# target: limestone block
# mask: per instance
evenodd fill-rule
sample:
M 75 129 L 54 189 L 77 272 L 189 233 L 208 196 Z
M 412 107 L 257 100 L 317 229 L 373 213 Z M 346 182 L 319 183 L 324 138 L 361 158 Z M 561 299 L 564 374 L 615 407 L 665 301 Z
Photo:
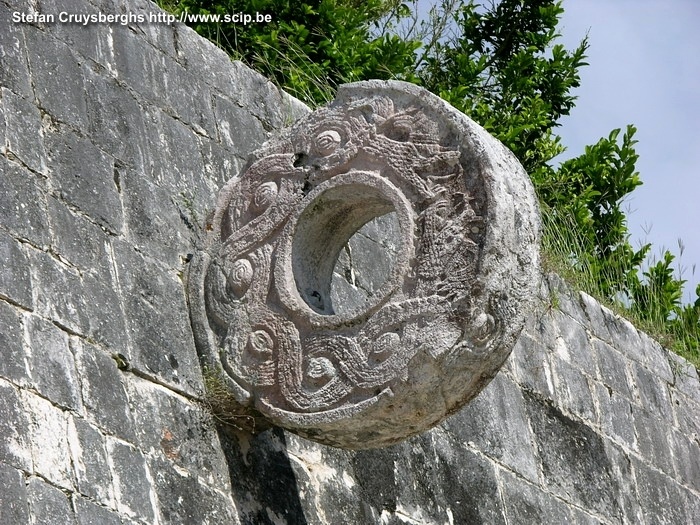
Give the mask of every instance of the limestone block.
M 3 489 L 0 493 L 0 517 L 7 523 L 29 523 L 29 512 L 27 491 L 24 477 L 21 472 L 13 468 L 0 463 L 0 485 Z
M 200 393 L 201 377 L 196 354 L 192 350 L 194 344 L 188 325 L 186 301 L 180 283 L 172 273 L 145 258 L 126 243 L 119 242 L 114 245 L 115 258 L 125 312 L 129 312 L 126 323 L 129 336 L 129 361 L 134 368 L 156 376 L 161 382 L 191 393 Z
M 602 341 L 594 338 L 592 342 L 593 349 L 597 360 L 600 380 L 606 385 L 611 388 L 617 393 L 623 395 L 628 401 L 633 399 L 632 393 L 630 388 L 631 382 L 628 376 L 628 361 L 618 352 L 614 348 Z
M 104 436 L 94 427 L 84 420 L 77 417 L 71 417 L 68 422 L 68 438 L 71 457 L 75 470 L 77 487 L 80 493 L 105 505 L 114 506 L 114 496 L 106 450 Z
M 2 87 L 0 98 L 3 100 L 5 118 L 7 123 L 6 138 L 6 148 L 32 170 L 42 173 L 46 173 L 46 162 L 41 130 L 41 116 L 37 107 L 29 100 L 17 95 Z
M 116 440 L 108 439 L 107 445 L 118 510 L 123 515 L 138 517 L 149 522 L 154 521 L 154 514 L 151 494 L 152 482 L 147 470 L 145 457 L 140 451 L 125 443 Z
M 596 419 L 593 397 L 591 393 L 589 381 L 583 373 L 562 359 L 552 358 L 552 369 L 556 386 L 556 391 L 558 396 L 552 398 L 557 400 L 559 406 L 578 416 L 585 421 L 595 421 Z
M 82 408 L 78 376 L 73 355 L 69 348 L 67 334 L 53 324 L 38 317 L 32 316 L 27 319 L 27 328 L 30 348 L 29 363 L 34 386 L 39 393 L 58 405 L 78 411 Z
M 78 497 L 74 498 L 75 511 L 79 521 L 79 525 L 90 525 L 94 524 L 105 525 L 122 525 L 126 523 L 132 523 L 127 521 L 122 521 L 121 517 L 117 513 L 99 505 L 86 498 Z
M 532 446 L 533 436 L 529 426 L 525 400 L 522 392 L 515 383 L 503 375 L 499 375 L 474 401 L 459 414 L 444 423 L 442 427 L 458 439 L 509 468 L 523 478 L 535 482 L 538 478 L 538 469 L 536 456 Z
M 120 232 L 123 224 L 122 209 L 117 186 L 114 176 L 114 159 L 100 150 L 92 142 L 71 133 L 49 133 L 45 140 L 49 153 L 51 181 L 60 199 L 72 206 L 76 207 L 89 216 L 100 225 L 113 232 Z
M 20 397 L 18 388 L 6 381 L 0 379 L 0 435 L 2 439 L 0 443 L 0 464 L 8 465 L 31 472 L 32 468 L 30 425 L 29 418 L 23 402 Z
M 623 511 L 620 507 L 621 493 L 618 480 L 614 474 L 614 462 L 608 445 L 603 437 L 587 424 L 569 417 L 547 402 L 532 395 L 526 395 L 527 407 L 538 453 L 541 460 L 545 486 L 552 492 L 583 508 L 607 516 L 616 517 Z
M 0 69 L 0 85 L 4 86 L 18 94 L 28 96 L 32 91 L 26 57 L 26 49 L 24 45 L 24 37 L 22 33 L 22 25 L 18 24 L 8 23 L 12 16 L 13 9 L 4 3 L 0 3 L 0 20 L 4 21 L 0 35 L 0 57 L 4 66 Z
M 342 86 L 334 102 L 304 118 L 255 153 L 245 169 L 223 188 L 207 228 L 207 245 L 193 262 L 188 281 L 191 317 L 199 351 L 210 373 L 219 373 L 241 408 L 239 413 L 268 421 L 325 444 L 356 449 L 389 445 L 434 426 L 468 402 L 493 378 L 512 349 L 539 288 L 539 214 L 531 182 L 514 156 L 478 125 L 434 95 L 416 86 L 399 82 L 371 81 Z
M 52 240 L 53 253 L 59 254 L 62 259 L 68 261 L 83 273 L 88 273 L 97 276 L 109 286 L 113 288 L 113 280 L 110 273 L 112 264 L 109 255 L 109 235 L 102 229 L 69 209 L 65 204 L 51 196 L 47 197 L 49 217 L 53 231 L 57 233 Z
M 102 428 L 109 433 L 129 441 L 135 440 L 135 431 L 130 408 L 130 403 L 115 359 L 102 350 L 88 343 L 74 339 L 71 344 L 76 357 L 78 373 L 81 378 L 81 388 L 84 405 L 91 418 Z
M 35 177 L 27 170 L 14 162 L 7 160 L 4 156 L 0 156 L 0 200 L 0 222 L 5 230 L 15 234 L 21 239 L 25 239 L 35 245 L 42 247 L 48 246 L 49 236 L 48 221 L 46 215 L 46 202 L 43 195 L 45 182 Z
M 503 485 L 505 506 L 510 522 L 515 523 L 587 523 L 583 520 L 575 520 L 572 514 L 574 509 L 553 496 L 542 491 L 508 472 L 502 474 L 504 480 Z
M 86 129 L 87 118 L 86 111 L 85 88 L 79 60 L 68 45 L 56 39 L 39 29 L 29 25 L 23 25 L 26 47 L 37 51 L 28 54 L 28 60 L 32 86 L 39 104 L 50 117 L 67 124 L 77 129 Z
M 632 457 L 632 461 L 639 495 L 639 501 L 644 517 L 649 523 L 669 524 L 691 522 L 683 518 L 687 517 L 685 510 L 687 506 L 683 491 L 676 482 L 657 470 L 649 467 Z
M 118 80 L 108 75 L 93 71 L 91 67 L 84 65 L 82 69 L 85 78 L 86 100 L 86 109 L 88 120 L 86 135 L 90 137 L 91 142 L 103 151 L 108 152 L 123 164 L 142 167 L 146 173 L 148 168 L 146 160 L 149 156 L 148 144 L 157 131 L 152 131 L 150 137 L 145 124 L 152 116 L 147 112 L 148 108 L 140 104 L 132 93 L 125 92 Z M 163 150 L 163 145 L 159 143 L 159 148 Z M 100 27 L 97 23 L 94 27 Z
M 21 317 L 16 309 L 4 302 L 0 302 L 0 348 L 2 348 L 2 359 L 0 359 L 0 377 L 14 381 L 19 383 L 24 380 L 27 375 L 26 355 L 23 345 L 23 330 L 21 322 Z M 2 254 L 2 244 L 0 244 L 0 254 Z M 0 234 L 0 243 L 3 237 Z M 3 290 L 0 287 L 0 296 Z M 5 273 L 1 271 L 0 276 Z M 0 278 L 0 285 L 2 281 Z
M 34 477 L 29 480 L 27 484 L 27 489 L 30 507 L 33 518 L 30 523 L 39 523 L 49 525 L 62 525 L 75 522 L 75 515 L 71 507 L 70 499 L 59 489 L 46 482 L 40 478 Z
M 177 468 L 172 462 L 157 458 L 151 458 L 151 470 L 154 474 L 153 487 L 156 493 L 160 514 L 160 523 L 189 523 L 194 524 L 215 523 L 230 524 L 234 525 L 238 523 L 232 503 L 228 496 L 211 488 L 184 470 Z
M 73 491 L 74 474 L 70 456 L 67 434 L 68 429 L 67 414 L 47 400 L 27 391 L 21 390 L 20 397 L 22 404 L 30 419 L 28 431 L 34 473 L 52 484 L 67 491 Z

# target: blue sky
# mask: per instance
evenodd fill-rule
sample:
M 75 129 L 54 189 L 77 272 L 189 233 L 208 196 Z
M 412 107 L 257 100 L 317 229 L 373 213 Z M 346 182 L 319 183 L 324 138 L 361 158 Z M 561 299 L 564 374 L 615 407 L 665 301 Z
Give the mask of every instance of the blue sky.
M 625 204 L 634 247 L 645 241 L 653 244 L 652 254 L 658 257 L 663 247 L 679 256 L 678 239 L 682 239 L 686 249 L 678 262 L 684 269 L 682 276 L 689 281 L 684 294 L 685 301 L 695 300 L 694 290 L 700 279 L 700 169 L 700 2 L 693 0 L 564 0 L 565 13 L 560 27 L 563 43 L 571 49 L 589 32 L 588 66 L 581 70 L 582 85 L 577 91 L 578 101 L 570 116 L 562 120 L 559 131 L 568 150 L 563 157 L 578 155 L 586 144 L 592 144 L 615 128 L 633 124 L 637 127 L 637 152 L 640 156 L 637 166 L 644 185 L 634 191 Z

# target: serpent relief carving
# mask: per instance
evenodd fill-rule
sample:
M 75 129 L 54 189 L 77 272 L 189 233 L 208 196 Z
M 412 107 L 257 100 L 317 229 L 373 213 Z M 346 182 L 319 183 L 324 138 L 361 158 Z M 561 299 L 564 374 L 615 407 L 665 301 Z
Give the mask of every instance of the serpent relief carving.
M 510 152 L 471 120 L 428 92 L 401 82 L 371 81 L 341 86 L 335 102 L 310 114 L 256 152 L 246 168 L 222 189 L 208 228 L 207 244 L 191 268 L 189 288 L 191 314 L 198 349 L 206 365 L 219 372 L 242 409 L 319 442 L 347 448 L 375 447 L 394 443 L 435 425 L 476 395 L 491 379 L 507 357 L 520 330 L 538 282 L 539 214 L 529 178 Z M 381 284 L 346 303 L 331 292 L 337 261 L 353 235 L 369 221 L 390 216 L 396 226 L 390 269 Z

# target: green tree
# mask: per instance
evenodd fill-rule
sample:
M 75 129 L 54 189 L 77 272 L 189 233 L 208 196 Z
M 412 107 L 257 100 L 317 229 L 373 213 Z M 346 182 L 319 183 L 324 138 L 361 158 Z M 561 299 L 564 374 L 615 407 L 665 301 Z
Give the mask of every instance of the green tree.
M 634 128 L 630 126 L 618 144 L 620 130 L 615 130 L 596 144 L 588 147 L 582 155 L 554 168 L 551 161 L 563 151 L 556 129 L 561 118 L 569 114 L 575 103 L 574 89 L 580 85 L 579 69 L 585 65 L 586 39 L 574 50 L 568 51 L 555 42 L 559 36 L 557 28 L 563 9 L 560 2 L 549 0 L 504 0 L 487 8 L 473 1 L 456 6 L 450 2 L 443 2 L 442 14 L 434 16 L 439 21 L 449 9 L 456 32 L 449 39 L 438 39 L 424 56 L 418 75 L 423 85 L 472 117 L 498 138 L 516 154 L 532 178 L 544 207 L 548 210 L 551 230 L 559 232 L 574 225 L 577 242 L 586 248 L 576 250 L 575 261 L 598 281 L 604 294 L 610 298 L 626 290 L 628 275 L 636 271 L 648 248 L 636 251 L 629 245 L 625 216 L 621 209 L 622 199 L 642 183 L 635 169 Z
M 339 84 L 371 78 L 383 79 L 394 78 L 398 72 L 411 71 L 414 61 L 414 53 L 421 42 L 401 38 L 387 29 L 380 34 L 373 33 L 372 28 L 389 15 L 396 6 L 394 2 L 383 0 L 325 0 L 306 2 L 283 0 L 181 0 L 167 6 L 177 13 L 184 11 L 194 14 L 205 14 L 258 13 L 271 15 L 272 22 L 263 24 L 224 24 L 200 23 L 194 24 L 194 29 L 227 50 L 232 56 L 250 65 L 282 86 L 291 94 L 312 105 L 329 101 Z

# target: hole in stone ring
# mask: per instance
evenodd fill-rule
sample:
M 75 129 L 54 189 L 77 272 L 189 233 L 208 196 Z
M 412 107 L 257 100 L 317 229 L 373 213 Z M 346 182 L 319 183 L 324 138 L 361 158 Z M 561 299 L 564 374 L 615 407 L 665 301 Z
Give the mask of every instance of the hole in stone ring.
M 412 246 L 412 225 L 410 205 L 392 184 L 377 175 L 365 172 L 353 172 L 332 178 L 314 190 L 300 208 L 296 220 L 292 219 L 286 245 L 281 248 L 281 258 L 287 262 L 277 267 L 276 280 L 284 282 L 280 295 L 284 303 L 293 309 L 310 317 L 314 323 L 341 322 L 362 314 L 378 304 L 398 285 L 405 271 Z M 289 269 L 294 279 L 289 278 Z M 336 316 L 333 322 L 329 316 Z
M 322 315 L 342 315 L 365 305 L 374 292 L 382 287 L 391 268 L 384 272 L 384 278 L 370 286 L 361 284 L 369 272 L 365 270 L 373 267 L 372 255 L 366 252 L 372 243 L 368 236 L 358 233 L 367 223 L 378 217 L 393 215 L 396 228 L 396 215 L 392 204 L 375 188 L 362 185 L 345 185 L 330 188 L 314 199 L 301 215 L 297 224 L 292 247 L 292 263 L 295 282 L 299 295 L 312 310 Z M 375 241 L 381 259 L 390 259 L 389 264 L 395 259 L 395 254 L 388 254 L 384 246 Z M 366 227 L 363 233 L 370 233 Z
M 396 212 L 392 212 L 373 218 L 354 233 L 341 249 L 336 259 L 330 286 L 330 301 L 332 309 L 336 314 L 343 315 L 363 306 L 368 299 L 383 286 L 389 277 L 395 263 L 400 241 L 400 228 Z

